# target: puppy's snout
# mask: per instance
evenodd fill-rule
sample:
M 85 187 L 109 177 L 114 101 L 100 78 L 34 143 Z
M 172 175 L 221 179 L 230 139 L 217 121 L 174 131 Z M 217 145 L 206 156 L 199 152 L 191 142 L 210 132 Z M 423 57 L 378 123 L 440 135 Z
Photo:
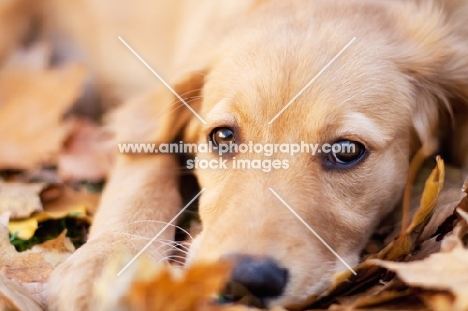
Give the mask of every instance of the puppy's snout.
M 267 257 L 262 257 L 247 255 L 231 255 L 226 258 L 232 261 L 234 265 L 230 281 L 225 292 L 225 297 L 231 300 L 237 300 L 247 296 L 253 296 L 261 300 L 272 297 L 276 297 L 282 294 L 288 281 L 288 270 L 280 266 L 274 259 Z

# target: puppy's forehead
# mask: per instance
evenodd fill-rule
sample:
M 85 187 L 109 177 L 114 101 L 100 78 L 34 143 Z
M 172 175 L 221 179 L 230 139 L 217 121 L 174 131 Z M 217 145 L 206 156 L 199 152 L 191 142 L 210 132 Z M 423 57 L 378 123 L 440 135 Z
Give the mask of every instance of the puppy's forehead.
M 362 37 L 355 41 L 326 68 L 324 68 L 354 36 L 332 33 L 326 39 L 323 35 L 311 36 L 303 39 L 299 36 L 287 36 L 287 40 L 264 32 L 246 43 L 230 46 L 214 66 L 205 89 L 207 112 L 215 107 L 219 115 L 224 111 L 228 114 L 233 114 L 239 127 L 249 127 L 248 131 L 254 133 L 267 132 L 274 137 L 291 137 L 294 130 L 298 138 L 308 134 L 316 137 L 305 137 L 315 140 L 328 134 L 338 135 L 342 132 L 367 132 L 381 137 L 395 135 L 399 128 L 410 126 L 410 109 L 412 98 L 410 82 L 407 77 L 398 71 L 385 49 L 379 48 L 378 39 Z M 276 115 L 287 106 L 277 118 Z M 272 124 L 267 124 L 276 117 Z
M 378 140 L 386 141 L 403 126 L 409 125 L 409 109 L 410 93 L 405 79 L 396 72 L 379 68 L 383 66 L 369 64 L 359 59 L 360 55 L 354 55 L 342 59 L 325 71 L 308 87 L 303 89 L 315 76 L 323 64 L 323 60 L 312 66 L 300 67 L 296 65 L 284 66 L 283 71 L 279 72 L 269 67 L 261 67 L 243 68 L 243 74 L 234 74 L 240 67 L 235 68 L 223 78 L 218 79 L 208 87 L 207 96 L 212 95 L 212 108 L 207 118 L 212 121 L 227 120 L 235 121 L 240 128 L 246 128 L 250 135 L 257 136 L 261 133 L 268 133 L 276 139 L 287 140 L 295 139 L 326 140 L 344 136 L 361 135 Z M 299 97 L 294 97 L 302 91 Z

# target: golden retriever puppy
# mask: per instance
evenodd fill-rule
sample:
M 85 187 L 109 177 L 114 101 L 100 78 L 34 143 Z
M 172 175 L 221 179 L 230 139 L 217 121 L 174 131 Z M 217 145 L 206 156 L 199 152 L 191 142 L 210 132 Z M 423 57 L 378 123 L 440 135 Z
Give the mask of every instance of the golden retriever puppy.
M 234 264 L 232 281 L 241 284 L 269 306 L 301 302 L 309 295 L 321 293 L 330 285 L 332 274 L 356 265 L 363 247 L 377 225 L 394 207 L 402 193 L 411 156 L 421 147 L 428 157 L 438 151 L 441 137 L 463 137 L 444 132 L 441 128 L 460 129 L 468 114 L 468 8 L 465 2 L 409 1 L 354 0 L 342 1 L 278 0 L 251 6 L 253 12 L 233 29 L 225 32 L 222 42 L 214 40 L 199 43 L 203 48 L 192 54 L 204 56 L 186 62 L 199 71 L 174 80 L 173 87 L 204 120 L 206 125 L 162 86 L 154 94 L 154 104 L 149 105 L 147 99 L 131 103 L 122 109 L 117 125 L 120 141 L 169 142 L 182 130 L 187 142 L 224 144 L 289 144 L 305 142 L 338 147 L 353 146 L 353 152 L 344 152 L 334 149 L 315 154 L 278 152 L 269 155 L 232 149 L 224 154 L 201 152 L 195 154 L 198 160 L 225 161 L 227 168 L 196 169 L 195 173 L 204 191 L 200 198 L 199 209 L 203 230 L 191 244 L 188 261 L 230 259 Z M 124 247 L 136 254 L 143 245 L 130 235 L 144 236 L 149 239 L 163 227 L 147 220 L 171 221 L 181 204 L 176 189 L 176 164 L 171 155 L 121 155 L 106 190 L 89 241 L 55 272 L 50 284 L 51 310 L 88 310 L 93 306 L 92 283 L 114 252 Z M 280 165 L 268 171 L 258 168 L 242 169 L 233 165 L 240 160 L 279 161 Z M 161 259 L 161 243 L 157 241 L 147 253 Z M 165 231 L 161 240 L 172 240 L 174 231 Z M 175 113 L 168 113 L 174 105 L 178 108 Z M 451 146 L 463 145 L 452 141 Z

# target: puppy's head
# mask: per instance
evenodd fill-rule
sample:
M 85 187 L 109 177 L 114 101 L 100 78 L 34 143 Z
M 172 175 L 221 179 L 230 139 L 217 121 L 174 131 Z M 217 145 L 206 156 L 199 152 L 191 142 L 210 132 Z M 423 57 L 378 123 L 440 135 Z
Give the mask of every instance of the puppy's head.
M 321 293 L 330 283 L 332 274 L 357 264 L 361 250 L 378 223 L 395 205 L 404 187 L 410 156 L 421 145 L 428 155 L 436 151 L 439 111 L 451 107 L 452 102 L 463 103 L 467 100 L 468 64 L 466 60 L 467 42 L 462 44 L 457 34 L 447 27 L 439 9 L 429 4 L 422 6 L 401 3 L 341 2 L 320 3 L 304 1 L 298 7 L 285 1 L 261 11 L 256 20 L 237 32 L 224 44 L 206 76 L 198 75 L 204 82 L 203 101 L 196 111 L 207 123 L 194 118 L 187 127 L 187 137 L 197 143 L 263 145 L 263 152 L 232 150 L 220 156 L 218 152 L 199 152 L 196 156 L 199 161 L 218 163 L 218 168 L 201 168 L 196 170 L 200 185 L 206 189 L 201 197 L 199 208 L 204 231 L 192 242 L 189 261 L 227 258 L 234 261 L 233 279 L 269 304 L 284 304 L 300 301 L 309 295 Z M 281 149 L 265 152 L 267 144 L 314 144 L 317 149 L 291 154 L 291 149 Z M 353 38 L 357 38 L 327 68 L 322 70 Z

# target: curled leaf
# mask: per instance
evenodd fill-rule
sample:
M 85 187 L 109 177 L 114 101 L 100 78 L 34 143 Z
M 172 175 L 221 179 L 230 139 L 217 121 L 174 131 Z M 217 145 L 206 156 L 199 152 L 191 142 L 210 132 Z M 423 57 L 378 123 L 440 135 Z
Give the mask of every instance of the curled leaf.
M 217 307 L 209 307 L 210 303 L 222 289 L 229 276 L 231 267 L 229 263 L 225 262 L 206 263 L 202 262 L 196 263 L 186 268 L 172 266 L 164 264 L 156 264 L 145 257 L 139 258 L 134 262 L 119 276 L 116 275 L 124 265 L 131 259 L 124 256 L 114 259 L 105 269 L 101 278 L 96 284 L 95 291 L 103 305 L 95 306 L 101 310 L 110 310 L 129 311 L 133 310 L 146 311 L 175 311 L 184 310 L 191 311 L 214 310 L 225 310 Z M 232 310 L 243 310 L 242 308 Z

